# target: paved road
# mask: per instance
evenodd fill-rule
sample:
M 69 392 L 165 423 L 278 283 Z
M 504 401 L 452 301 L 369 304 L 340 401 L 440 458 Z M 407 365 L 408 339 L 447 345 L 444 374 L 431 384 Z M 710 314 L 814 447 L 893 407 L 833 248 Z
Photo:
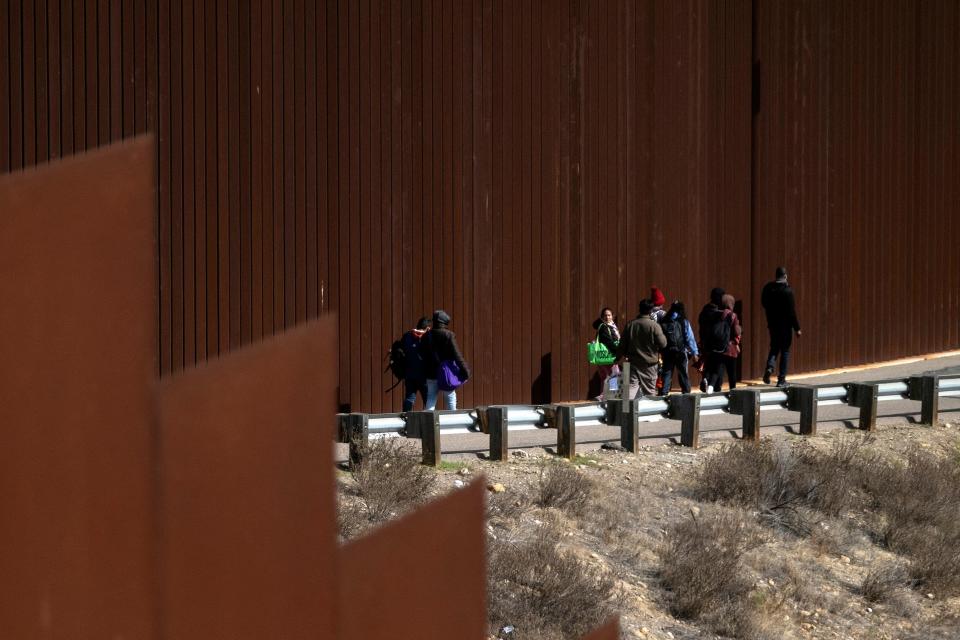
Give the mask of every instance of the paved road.
M 790 378 L 792 382 L 811 384 L 875 381 L 925 373 L 960 374 L 960 354 L 937 358 L 823 375 L 795 376 Z M 442 437 L 443 457 L 458 459 L 474 458 L 487 452 L 489 447 L 488 436 L 477 433 Z M 701 441 L 738 438 L 740 434 L 741 416 L 723 414 L 700 417 Z M 898 399 L 878 403 L 878 425 L 919 421 L 920 403 Z M 859 409 L 843 405 L 819 407 L 818 431 L 857 427 Z M 761 417 L 761 434 L 797 433 L 799 428 L 799 414 L 781 409 L 763 410 Z M 655 444 L 679 440 L 680 422 L 668 419 L 660 419 L 654 422 L 640 423 L 640 437 L 642 444 Z M 580 427 L 577 431 L 577 451 L 582 452 L 598 449 L 603 442 L 619 441 L 619 428 L 605 426 Z M 514 432 L 509 435 L 511 448 L 540 448 L 553 451 L 556 444 L 556 431 L 551 429 Z M 960 397 L 941 398 L 940 408 L 942 421 L 960 422 Z M 335 453 L 336 460 L 345 460 L 346 448 L 339 444 Z

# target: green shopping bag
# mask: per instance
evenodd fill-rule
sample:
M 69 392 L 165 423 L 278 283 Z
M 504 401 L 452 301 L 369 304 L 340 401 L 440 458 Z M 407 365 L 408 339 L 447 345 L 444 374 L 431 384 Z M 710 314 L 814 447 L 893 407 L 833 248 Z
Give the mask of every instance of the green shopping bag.
M 612 365 L 616 360 L 615 356 L 610 352 L 606 346 L 599 342 L 599 332 L 597 338 L 593 341 L 587 343 L 588 359 L 589 364 L 594 365 Z

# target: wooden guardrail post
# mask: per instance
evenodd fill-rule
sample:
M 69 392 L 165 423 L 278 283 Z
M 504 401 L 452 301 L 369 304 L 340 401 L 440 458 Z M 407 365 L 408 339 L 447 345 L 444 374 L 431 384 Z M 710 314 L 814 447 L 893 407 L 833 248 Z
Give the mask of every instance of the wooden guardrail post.
M 933 375 L 925 375 L 921 376 L 912 376 L 908 383 L 910 399 L 921 401 L 921 423 L 926 425 L 935 426 L 938 420 L 939 406 L 939 376 Z
M 504 406 L 490 406 L 486 410 L 487 427 L 489 431 L 489 435 L 490 449 L 489 450 L 490 460 L 501 461 L 508 459 L 509 455 L 508 451 L 509 441 L 507 415 L 508 409 Z
M 668 396 L 669 408 L 669 414 L 671 418 L 681 421 L 681 445 L 695 449 L 699 447 L 699 427 L 701 394 L 681 394 Z
M 422 464 L 437 467 L 441 459 L 441 448 L 439 414 L 434 411 L 416 411 L 407 413 L 407 430 L 408 436 L 420 438 L 422 451 Z
M 561 405 L 556 407 L 557 424 L 558 432 L 558 445 L 557 447 L 558 455 L 571 460 L 576 456 L 576 432 L 574 407 L 566 405 Z
M 760 438 L 760 390 L 752 389 L 735 389 L 729 392 L 729 407 L 731 413 L 742 416 L 742 439 L 757 442 Z
M 849 403 L 854 406 L 860 408 L 859 428 L 862 430 L 871 431 L 875 430 L 877 414 L 878 384 L 862 383 L 850 383 L 846 385 L 848 392 Z
M 348 414 L 346 424 L 349 446 L 349 458 L 351 467 L 361 462 L 363 451 L 369 443 L 368 418 L 368 414 Z
M 809 385 L 791 385 L 787 387 L 788 403 L 788 409 L 795 411 L 799 411 L 800 415 L 799 431 L 801 435 L 813 436 L 817 433 L 818 410 L 817 387 Z

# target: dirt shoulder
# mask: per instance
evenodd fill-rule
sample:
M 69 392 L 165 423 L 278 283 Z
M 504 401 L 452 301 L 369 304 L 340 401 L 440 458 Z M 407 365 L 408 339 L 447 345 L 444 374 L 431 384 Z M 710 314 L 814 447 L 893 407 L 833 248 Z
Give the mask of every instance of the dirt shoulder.
M 426 492 L 433 496 L 454 489 L 481 473 L 490 487 L 488 536 L 495 563 L 498 548 L 515 547 L 525 541 L 549 538 L 594 583 L 604 582 L 603 604 L 584 605 L 619 611 L 624 638 L 703 638 L 726 637 L 777 638 L 872 638 L 879 639 L 960 638 L 960 600 L 901 577 L 889 579 L 880 598 L 865 588 L 873 577 L 888 575 L 879 569 L 901 569 L 909 562 L 877 537 L 885 522 L 860 501 L 831 515 L 802 507 L 782 521 L 754 510 L 702 497 L 702 466 L 731 443 L 710 442 L 696 452 L 670 444 L 645 445 L 637 455 L 600 449 L 567 464 L 540 450 L 513 451 L 509 463 L 452 460 L 445 463 Z M 666 582 L 663 562 L 667 548 L 686 553 L 675 538 L 685 525 L 695 532 L 718 518 L 739 528 L 732 541 L 737 551 L 718 550 L 720 563 L 737 554 L 736 577 L 739 587 L 723 587 L 744 602 L 686 618 L 677 615 L 679 591 Z M 932 457 L 958 456 L 960 428 L 949 422 L 934 428 L 903 424 L 881 427 L 864 447 L 876 460 L 900 461 L 911 451 L 929 452 Z M 587 480 L 589 494 L 547 507 L 543 497 L 545 471 L 562 464 Z M 491 597 L 491 637 L 514 638 L 573 637 L 561 631 L 526 628 L 495 616 L 525 616 L 515 606 L 498 608 L 495 589 Z M 860 436 L 854 430 L 838 430 L 807 439 L 785 434 L 767 440 L 772 449 L 787 451 L 798 445 L 809 455 L 836 449 L 836 441 Z M 356 494 L 345 475 L 341 480 L 341 503 L 356 506 Z M 723 616 L 751 615 L 754 621 L 746 626 Z M 491 569 L 491 581 L 501 580 L 509 588 L 512 578 Z M 528 597 L 544 602 L 535 584 Z M 711 567 L 703 567 L 705 579 L 711 579 Z M 715 541 L 707 537 L 702 546 L 709 547 Z

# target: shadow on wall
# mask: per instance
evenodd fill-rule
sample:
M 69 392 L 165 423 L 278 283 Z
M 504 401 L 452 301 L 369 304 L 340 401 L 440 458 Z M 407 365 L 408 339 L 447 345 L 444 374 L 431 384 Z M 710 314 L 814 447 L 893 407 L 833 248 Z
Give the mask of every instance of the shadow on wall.
M 546 404 L 551 402 L 551 382 L 552 352 L 548 352 L 541 357 L 539 374 L 534 380 L 531 386 L 531 404 Z

